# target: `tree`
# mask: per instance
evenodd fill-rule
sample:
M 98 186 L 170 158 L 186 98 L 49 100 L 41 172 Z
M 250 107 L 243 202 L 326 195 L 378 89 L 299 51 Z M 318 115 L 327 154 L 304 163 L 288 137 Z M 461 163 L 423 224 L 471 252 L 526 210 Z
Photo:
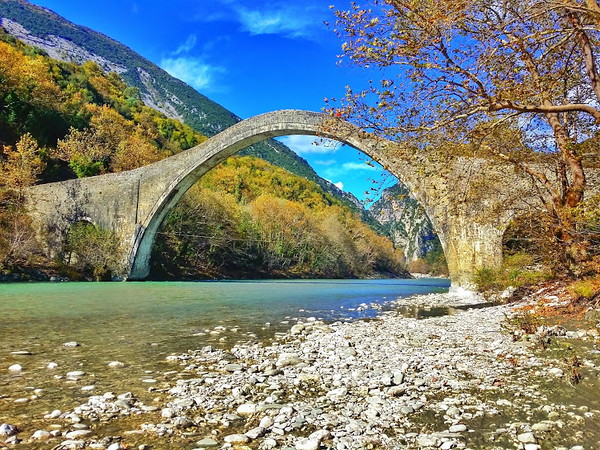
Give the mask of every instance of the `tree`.
M 337 10 L 335 31 L 343 40 L 341 62 L 348 58 L 351 64 L 381 69 L 382 79 L 370 82 L 366 89 L 356 91 L 349 87 L 339 107 L 331 111 L 377 134 L 424 151 L 434 143 L 442 142 L 472 146 L 518 167 L 536 181 L 544 206 L 557 225 L 553 230 L 558 241 L 572 243 L 575 226 L 572 210 L 581 204 L 586 186 L 586 177 L 579 144 L 590 138 L 600 127 L 600 83 L 595 50 L 599 39 L 600 8 L 596 0 L 370 0 L 370 9 L 353 4 L 349 10 Z M 555 177 L 540 168 L 540 161 L 554 163 Z M 497 137 L 511 133 L 511 142 L 499 141 Z
M 43 168 L 38 152 L 38 144 L 29 134 L 25 134 L 15 146 L 4 146 L 3 150 L 4 158 L 0 160 L 0 172 L 3 176 L 0 180 L 0 268 L 22 264 L 30 260 L 39 246 L 36 240 L 35 233 L 31 225 L 31 220 L 24 212 L 22 207 L 25 189 L 35 183 Z
M 16 195 L 19 202 L 22 200 L 24 190 L 35 183 L 39 175 L 43 169 L 43 165 L 39 153 L 38 144 L 28 132 L 22 136 L 15 146 L 4 146 L 3 152 L 5 157 L 4 161 L 0 160 L 0 171 L 3 175 L 0 181 L 0 190 L 7 191 L 11 191 Z

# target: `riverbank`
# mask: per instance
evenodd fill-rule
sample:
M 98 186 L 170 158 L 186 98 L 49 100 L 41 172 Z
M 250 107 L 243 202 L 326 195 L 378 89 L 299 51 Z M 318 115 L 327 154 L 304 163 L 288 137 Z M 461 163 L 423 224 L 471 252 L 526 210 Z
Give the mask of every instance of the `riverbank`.
M 434 309 L 452 306 L 448 315 L 424 319 L 406 318 L 393 311 L 383 312 L 375 319 L 345 323 L 326 324 L 315 318 L 304 319 L 269 343 L 238 344 L 228 351 L 209 347 L 167 357 L 171 370 L 153 374 L 149 390 L 155 398 L 147 405 L 124 392 L 90 396 L 87 402 L 69 412 L 49 411 L 43 428 L 15 434 L 14 441 L 21 440 L 22 449 L 52 444 L 64 448 L 90 447 L 115 449 L 136 446 L 187 448 L 233 447 L 314 449 L 321 448 L 524 448 L 528 450 L 551 448 L 598 448 L 600 407 L 598 396 L 598 353 L 588 346 L 580 348 L 582 382 L 572 386 L 565 361 L 554 354 L 541 353 L 535 339 L 513 341 L 513 334 L 503 330 L 514 306 L 484 306 L 479 295 L 464 292 L 418 296 L 401 302 Z M 576 334 L 558 333 L 566 336 L 554 338 L 559 346 L 569 345 Z M 130 427 L 116 436 L 112 430 Z

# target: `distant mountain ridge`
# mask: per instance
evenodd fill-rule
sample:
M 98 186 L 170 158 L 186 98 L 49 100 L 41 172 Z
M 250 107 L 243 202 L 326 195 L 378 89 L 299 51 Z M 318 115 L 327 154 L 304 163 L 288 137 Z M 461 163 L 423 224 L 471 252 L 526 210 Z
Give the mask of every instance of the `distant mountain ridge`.
M 399 183 L 384 190 L 380 198 L 371 207 L 369 212 L 376 221 L 380 223 L 384 233 L 391 238 L 397 248 L 403 248 L 407 263 L 425 257 L 427 253 L 440 245 L 439 240 L 433 229 L 431 222 L 418 202 L 410 197 L 408 189 L 403 185 Z
M 145 104 L 162 112 L 169 117 L 180 120 L 200 132 L 210 137 L 240 121 L 240 117 L 195 90 L 123 44 L 103 34 L 86 27 L 74 24 L 48 9 L 34 5 L 24 0 L 1 0 L 0 5 L 0 24 L 9 33 L 29 45 L 40 48 L 53 58 L 80 64 L 88 60 L 94 61 L 106 71 L 117 72 L 127 84 L 137 87 Z M 315 182 L 333 195 L 341 199 L 355 210 L 360 210 L 364 217 L 368 218 L 358 200 L 351 194 L 340 190 L 327 180 L 320 177 L 307 162 L 279 141 L 269 139 L 246 148 L 239 154 L 256 156 L 296 174 Z

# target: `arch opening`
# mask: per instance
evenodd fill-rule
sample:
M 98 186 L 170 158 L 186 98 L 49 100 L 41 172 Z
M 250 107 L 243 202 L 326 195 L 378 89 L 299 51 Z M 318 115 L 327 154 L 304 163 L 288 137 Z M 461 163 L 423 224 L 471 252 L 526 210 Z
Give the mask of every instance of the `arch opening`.
M 187 158 L 186 165 L 161 196 L 144 222 L 137 227 L 130 259 L 130 279 L 143 279 L 148 277 L 153 246 L 156 236 L 163 221 L 185 193 L 207 172 L 247 146 L 268 138 L 289 135 L 301 135 L 318 136 L 336 140 L 358 150 L 385 167 L 389 167 L 384 151 L 386 143 L 366 136 L 364 132 L 345 122 L 341 129 L 331 130 L 323 127 L 324 115 L 301 111 L 279 111 L 243 121 L 188 152 L 195 153 L 193 157 Z M 406 186 L 411 184 L 403 176 L 401 180 Z

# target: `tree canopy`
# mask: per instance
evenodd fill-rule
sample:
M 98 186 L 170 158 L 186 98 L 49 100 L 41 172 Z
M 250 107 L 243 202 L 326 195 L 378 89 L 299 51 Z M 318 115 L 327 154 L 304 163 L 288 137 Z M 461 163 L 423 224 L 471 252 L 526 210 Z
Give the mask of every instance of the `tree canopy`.
M 401 147 L 442 157 L 466 153 L 474 157 L 493 157 L 516 168 L 531 177 L 543 207 L 545 239 L 568 265 L 590 259 L 589 251 L 598 238 L 589 239 L 589 228 L 597 229 L 597 224 L 581 223 L 582 210 L 593 208 L 594 198 L 586 197 L 586 167 L 597 164 L 596 154 L 600 122 L 600 76 L 597 63 L 600 17 L 600 6 L 597 0 L 368 0 L 360 5 L 353 2 L 348 10 L 336 9 L 335 31 L 343 41 L 340 62 L 380 71 L 365 87 L 348 86 L 345 97 L 332 103 L 331 112 L 375 133 L 398 142 Z
M 598 2 L 589 0 L 370 0 L 367 7 L 353 3 L 349 10 L 336 10 L 335 32 L 343 39 L 341 61 L 360 66 L 380 69 L 379 76 L 358 90 L 348 85 L 346 94 L 334 111 L 368 129 L 411 146 L 423 149 L 440 140 L 457 144 L 468 144 L 518 166 L 538 182 L 546 205 L 553 215 L 563 218 L 565 209 L 574 207 L 582 201 L 586 183 L 582 152 L 578 145 L 593 137 L 600 127 L 600 77 L 597 66 L 598 25 L 600 20 Z M 557 176 L 553 179 L 522 156 L 532 152 L 554 155 L 552 159 Z

